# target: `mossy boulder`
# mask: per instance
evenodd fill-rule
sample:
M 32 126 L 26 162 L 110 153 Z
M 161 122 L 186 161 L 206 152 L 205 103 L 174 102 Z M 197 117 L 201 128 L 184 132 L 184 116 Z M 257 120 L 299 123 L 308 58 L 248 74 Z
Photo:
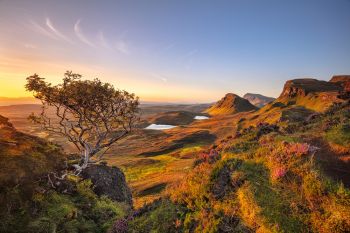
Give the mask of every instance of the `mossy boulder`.
M 85 169 L 82 173 L 82 177 L 85 179 L 90 179 L 93 184 L 93 191 L 99 196 L 106 196 L 112 200 L 119 202 L 123 202 L 131 206 L 132 206 L 132 196 L 131 191 L 126 182 L 125 176 L 123 172 L 119 168 L 114 166 L 112 167 L 111 167 L 104 164 L 100 165 L 92 165 Z

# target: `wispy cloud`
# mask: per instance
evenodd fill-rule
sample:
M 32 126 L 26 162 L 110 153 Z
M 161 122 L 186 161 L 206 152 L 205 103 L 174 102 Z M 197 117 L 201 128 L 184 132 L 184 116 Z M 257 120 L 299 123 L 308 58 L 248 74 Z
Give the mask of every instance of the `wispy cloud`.
M 35 31 L 43 35 L 52 39 L 58 40 L 58 38 L 53 34 L 45 28 L 40 25 L 34 21 L 30 21 L 32 27 L 34 31 Z
M 194 55 L 199 51 L 195 49 L 195 50 L 188 51 L 185 55 L 184 53 L 183 59 L 188 58 L 190 58 L 194 56 Z
M 172 43 L 160 49 L 156 54 L 160 55 L 167 52 L 168 51 L 175 47 L 177 45 L 174 43 Z
M 155 78 L 164 82 L 167 82 L 168 80 L 169 79 L 165 76 L 158 73 L 152 73 L 151 76 Z
M 70 43 L 74 43 L 72 41 L 57 29 L 54 27 L 50 19 L 48 18 L 46 18 L 46 25 L 57 37 L 66 41 Z
M 115 44 L 115 49 L 116 49 L 120 52 L 127 55 L 130 53 L 128 44 L 123 40 L 118 40 Z
M 198 50 L 192 50 L 188 52 L 181 58 L 184 60 L 185 60 L 185 68 L 186 70 L 190 70 L 194 61 L 194 55 L 198 53 Z
M 74 30 L 76 35 L 80 40 L 81 41 L 87 45 L 91 47 L 96 47 L 95 44 L 88 40 L 82 32 L 81 27 L 80 29 L 80 24 L 81 20 L 80 19 L 78 20 L 77 21 L 74 26 Z
M 98 34 L 98 38 L 102 47 L 106 48 L 110 48 L 109 44 L 107 42 L 103 32 L 101 30 Z

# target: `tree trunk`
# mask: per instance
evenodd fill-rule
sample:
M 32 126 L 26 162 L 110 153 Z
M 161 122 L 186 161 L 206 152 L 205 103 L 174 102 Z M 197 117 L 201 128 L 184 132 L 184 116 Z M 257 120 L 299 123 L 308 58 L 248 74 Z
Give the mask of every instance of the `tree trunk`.
M 91 151 L 88 145 L 86 145 L 84 150 L 82 152 L 82 163 L 79 164 L 75 166 L 76 170 L 76 175 L 78 175 L 86 168 L 87 168 L 88 165 L 90 160 L 91 155 Z
M 90 149 L 86 146 L 84 151 L 83 158 L 83 162 L 82 167 L 81 165 L 82 170 L 86 168 L 88 165 L 90 157 Z

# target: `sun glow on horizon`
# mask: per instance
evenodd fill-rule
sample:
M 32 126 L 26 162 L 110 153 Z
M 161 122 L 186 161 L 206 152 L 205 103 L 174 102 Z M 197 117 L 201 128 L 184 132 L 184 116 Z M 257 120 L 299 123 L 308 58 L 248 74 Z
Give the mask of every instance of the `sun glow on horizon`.
M 249 3 L 244 1 L 214 2 L 208 4 L 184 1 L 176 4 L 169 2 L 160 3 L 156 1 L 144 2 L 133 3 L 126 1 L 97 2 L 93 1 L 35 1 L 5 0 L 0 3 L 0 96 L 11 97 L 32 96 L 24 88 L 25 78 L 35 73 L 53 83 L 59 83 L 67 69 L 80 74 L 88 80 L 98 76 L 102 81 L 111 83 L 116 87 L 136 94 L 144 101 L 178 102 L 212 102 L 231 92 L 241 95 L 250 92 L 274 97 L 278 96 L 286 80 L 307 76 L 328 81 L 333 74 L 350 74 L 349 58 L 350 50 L 350 15 L 346 13 L 350 8 L 350 2 L 317 2 L 317 6 L 307 2 L 302 8 L 298 2 L 283 3 L 275 2 L 263 3 L 256 1 Z

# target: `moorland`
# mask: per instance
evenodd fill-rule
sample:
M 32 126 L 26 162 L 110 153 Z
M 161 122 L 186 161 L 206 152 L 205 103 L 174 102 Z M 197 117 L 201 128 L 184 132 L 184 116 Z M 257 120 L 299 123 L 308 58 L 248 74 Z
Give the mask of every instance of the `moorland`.
M 8 167 L 1 172 L 1 201 L 8 203 L 1 208 L 1 231 L 10 232 L 226 232 L 350 232 L 350 75 L 333 76 L 328 82 L 315 79 L 295 79 L 286 82 L 279 97 L 275 99 L 256 94 L 247 94 L 246 99 L 230 92 L 215 103 L 186 105 L 182 104 L 140 104 L 141 118 L 131 134 L 114 144 L 101 161 L 101 166 L 120 168 L 131 191 L 132 201 L 119 200 L 97 194 L 93 175 L 86 179 L 69 177 L 70 188 L 60 189 L 50 187 L 45 177 L 52 171 L 61 169 L 64 159 L 75 153 L 75 149 L 64 137 L 46 132 L 38 125 L 30 123 L 27 118 L 32 112 L 40 113 L 40 104 L 33 104 L 1 106 L 0 151 L 2 167 Z M 161 124 L 177 126 L 166 130 L 154 130 L 144 129 L 151 124 Z M 201 120 L 196 120 L 195 116 L 207 116 Z

